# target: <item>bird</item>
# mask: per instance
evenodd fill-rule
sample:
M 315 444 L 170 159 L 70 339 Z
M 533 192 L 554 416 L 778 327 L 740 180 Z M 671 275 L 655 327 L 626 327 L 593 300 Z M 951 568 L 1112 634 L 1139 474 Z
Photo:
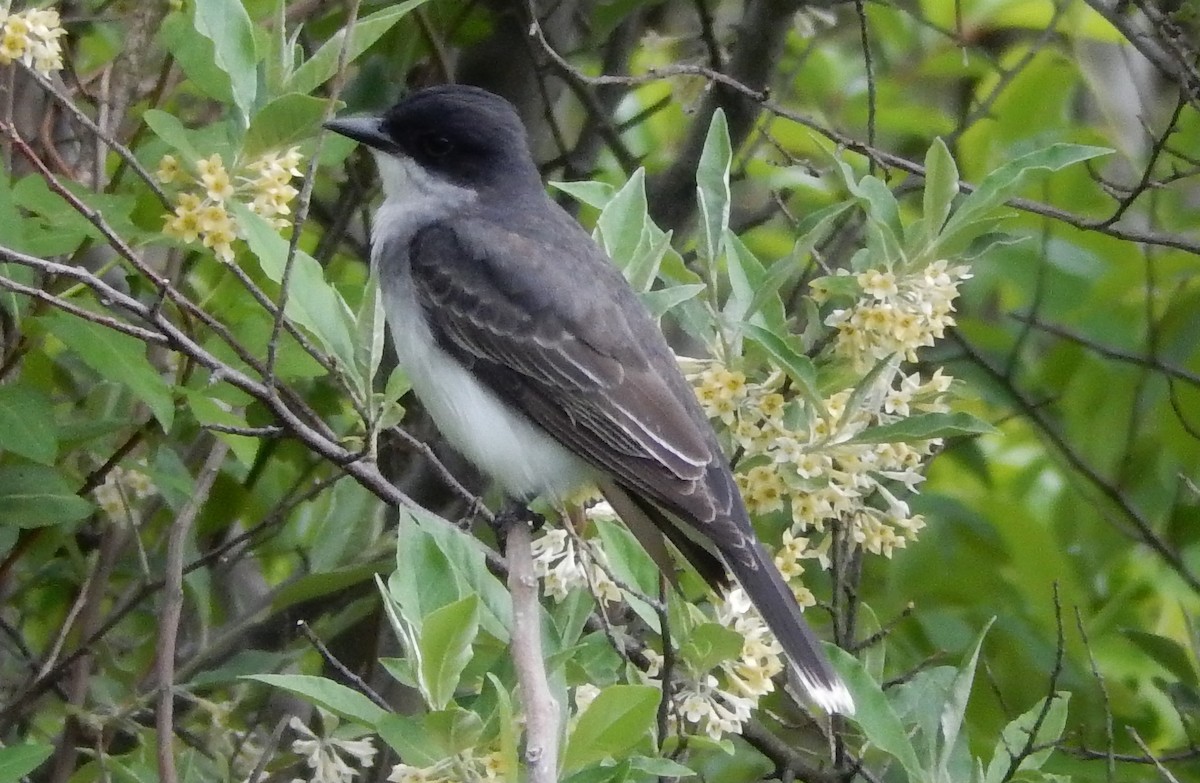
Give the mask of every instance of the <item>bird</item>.
M 797 601 L 754 532 L 728 460 L 660 328 L 617 267 L 581 224 L 548 195 L 534 160 L 523 123 L 511 102 L 482 88 L 450 84 L 415 90 L 380 115 L 334 117 L 324 127 L 366 146 L 376 160 L 383 196 L 371 228 L 371 263 L 398 360 L 418 398 L 445 439 L 513 499 L 527 502 L 540 495 L 560 502 L 586 485 L 596 486 L 661 564 L 667 539 L 713 587 L 726 586 L 731 572 L 778 640 L 806 697 L 829 713 L 853 714 L 854 700 L 802 616 Z

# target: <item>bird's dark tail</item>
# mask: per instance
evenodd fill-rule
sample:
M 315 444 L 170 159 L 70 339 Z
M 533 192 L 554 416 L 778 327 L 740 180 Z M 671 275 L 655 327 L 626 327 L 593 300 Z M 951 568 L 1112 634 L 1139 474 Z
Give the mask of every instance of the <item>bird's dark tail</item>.
M 792 591 L 786 584 L 760 543 L 754 540 L 746 540 L 746 548 L 737 552 L 741 557 L 725 557 L 727 565 L 783 648 L 785 654 L 792 664 L 794 672 L 809 698 L 828 713 L 854 714 L 854 701 L 842 680 L 834 671 L 817 638 L 801 615 L 799 606 Z

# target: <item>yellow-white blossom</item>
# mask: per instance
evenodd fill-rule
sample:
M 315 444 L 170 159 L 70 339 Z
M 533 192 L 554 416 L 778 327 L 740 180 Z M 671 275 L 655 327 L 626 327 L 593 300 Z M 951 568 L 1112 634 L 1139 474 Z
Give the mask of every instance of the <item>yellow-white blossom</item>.
M 280 229 L 289 224 L 284 216 L 291 213 L 290 204 L 300 192 L 289 183 L 300 174 L 298 166 L 302 158 L 298 148 L 294 147 L 284 152 L 268 152 L 239 167 L 236 163 L 228 166 L 220 154 L 214 153 L 195 162 L 194 172 L 187 171 L 173 155 L 166 155 L 160 161 L 155 177 L 163 184 L 177 184 L 183 189 L 177 194 L 174 211 L 164 217 L 164 234 L 187 243 L 200 242 L 224 262 L 232 263 L 234 259 L 233 242 L 239 238 L 238 227 L 228 207 L 231 202 L 239 201 Z
M 32 8 L 21 12 L 11 13 L 0 10 L 0 64 L 6 65 L 18 60 L 45 76 L 63 68 L 62 51 L 59 39 L 66 34 L 57 10 Z
M 347 757 L 365 770 L 373 765 L 376 750 L 370 737 L 354 740 L 319 736 L 310 729 L 297 717 L 293 716 L 287 724 L 300 737 L 292 742 L 292 751 L 304 757 L 312 772 L 310 783 L 349 783 L 358 773 L 343 756 Z

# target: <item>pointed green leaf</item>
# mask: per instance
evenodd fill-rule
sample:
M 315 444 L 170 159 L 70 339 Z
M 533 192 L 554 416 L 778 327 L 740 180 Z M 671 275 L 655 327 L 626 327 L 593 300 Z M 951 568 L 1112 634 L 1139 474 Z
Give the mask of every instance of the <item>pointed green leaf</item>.
M 297 68 L 288 81 L 288 91 L 305 94 L 310 94 L 319 86 L 335 75 L 346 32 L 344 28 L 330 38 L 314 53 L 312 57 Z M 427 0 L 409 0 L 383 9 L 358 20 L 353 24 L 348 53 L 348 61 L 352 62 L 412 10 L 424 4 Z
M 707 265 L 713 265 L 721 255 L 723 238 L 728 225 L 730 210 L 730 199 L 729 175 L 732 158 L 732 149 L 725 112 L 718 108 L 714 113 L 701 155 L 696 177 L 701 227 L 700 255 Z
M 253 674 L 241 678 L 261 682 L 297 695 L 312 703 L 338 715 L 374 728 L 388 713 L 361 693 L 324 677 L 295 674 Z
M 563 770 L 570 772 L 609 758 L 618 758 L 653 735 L 660 692 L 657 687 L 638 685 L 611 685 L 601 691 L 579 718 L 568 740 L 563 759 Z
M 933 413 L 919 414 L 887 424 L 867 428 L 847 442 L 854 443 L 869 443 L 914 442 L 965 435 L 990 433 L 996 431 L 993 426 L 969 413 L 958 411 L 950 413 Z
M 705 290 L 706 286 L 701 283 L 674 286 L 650 291 L 641 294 L 640 298 L 650 312 L 656 319 L 661 317 L 675 307 L 682 303 L 693 299 Z
M 181 154 L 187 162 L 194 165 L 202 157 L 192 143 L 190 133 L 177 118 L 167 112 L 156 109 L 149 109 L 143 113 L 142 119 L 150 129 L 173 149 Z
M 472 657 L 472 646 L 479 629 L 479 602 L 476 596 L 470 595 L 430 614 L 425 618 L 419 642 L 422 650 L 421 663 L 421 677 L 426 686 L 431 707 L 438 710 L 446 708 L 451 702 L 463 670 Z
M 328 107 L 329 101 L 298 93 L 288 93 L 272 100 L 253 116 L 246 134 L 243 150 L 246 156 L 252 157 L 268 151 L 282 149 L 296 144 L 314 134 Z
M 742 328 L 746 336 L 765 350 L 768 354 L 789 376 L 805 399 L 820 406 L 821 395 L 818 393 L 816 371 L 811 359 L 794 348 L 783 338 L 773 332 L 754 324 L 742 324 Z
M 35 770 L 53 753 L 53 746 L 44 744 L 20 744 L 0 749 L 0 783 L 16 783 Z
M 0 387 L 0 451 L 9 451 L 45 465 L 53 465 L 57 452 L 57 431 L 53 409 L 49 401 L 41 391 L 27 384 L 15 383 Z
M 159 372 L 146 358 L 146 345 L 135 337 L 108 329 L 98 324 L 59 311 L 40 318 L 42 323 L 81 360 L 105 379 L 124 386 L 145 403 L 166 432 L 170 431 L 174 416 L 174 403 L 170 387 Z
M 79 496 L 55 468 L 39 465 L 8 465 L 0 468 L 0 526 L 27 528 L 40 527 L 76 521 L 88 517 L 93 511 L 93 504 Z
M 904 727 L 881 688 L 867 673 L 860 662 L 853 656 L 834 645 L 826 644 L 824 648 L 855 699 L 856 712 L 849 719 L 858 725 L 868 741 L 882 751 L 891 755 L 899 761 L 912 781 L 921 781 L 929 779 L 919 762 L 916 752 Z
M 243 127 L 247 123 L 253 108 L 257 91 L 257 56 L 253 26 L 241 0 L 205 0 L 196 4 L 194 23 L 197 32 L 212 41 L 214 49 L 214 63 L 229 76 L 233 100 L 239 111 Z
M 926 242 L 930 243 L 940 231 L 948 216 L 954 199 L 958 193 L 958 172 L 957 167 L 944 141 L 938 136 L 929 148 L 925 160 L 925 184 L 923 196 L 923 214 Z
M 172 57 L 182 70 L 191 86 L 204 95 L 223 104 L 231 103 L 233 99 L 232 84 L 228 73 L 216 64 L 214 45 L 209 38 L 197 34 L 191 11 L 185 12 L 173 12 L 166 15 L 156 34 L 157 42 L 164 51 L 170 52 Z
M 357 348 L 355 364 L 351 373 L 362 399 L 370 399 L 373 380 L 382 360 L 386 327 L 383 307 L 376 276 L 372 274 L 368 279 L 363 291 L 363 297 L 355 317 L 355 344 Z
M 995 620 L 993 616 L 985 625 L 977 636 L 971 652 L 958 671 L 941 713 L 941 727 L 943 743 L 938 765 L 944 779 L 949 779 L 950 764 L 964 719 L 979 655 L 984 639 Z
M 616 189 L 608 183 L 593 181 L 587 181 L 565 182 L 553 181 L 548 184 L 552 187 L 570 196 L 585 205 L 597 209 L 603 209 L 614 196 Z
M 1121 632 L 1140 649 L 1180 681 L 1194 687 L 1200 687 L 1196 669 L 1197 663 L 1195 655 L 1173 639 L 1141 630 L 1125 628 Z
M 987 175 L 973 192 L 965 198 L 946 223 L 939 240 L 943 245 L 958 236 L 972 224 L 985 218 L 991 210 L 1014 194 L 1029 173 L 1040 170 L 1053 172 L 1078 163 L 1112 153 L 1111 149 L 1082 145 L 1059 143 L 1019 157 L 999 167 Z
M 597 225 L 602 246 L 622 271 L 636 258 L 639 245 L 643 243 L 647 216 L 647 202 L 645 188 L 645 170 L 639 168 L 605 205 L 598 218 Z
M 1040 748 L 1024 758 L 1016 769 L 1026 771 L 1039 770 L 1055 749 L 1055 744 L 1062 735 L 1067 720 L 1070 692 L 1060 691 L 1055 694 L 1042 722 L 1038 726 L 1038 721 L 1046 704 L 1045 699 L 1041 700 L 1006 726 L 995 746 L 985 777 L 985 783 L 1002 783 L 1015 754 L 1021 752 L 1025 747 Z M 1036 736 L 1030 738 L 1036 724 L 1038 730 Z
M 325 350 L 338 360 L 341 366 L 350 370 L 356 366 L 356 350 L 352 336 L 354 318 L 347 304 L 338 291 L 326 281 L 320 264 L 305 252 L 298 250 L 293 261 L 288 298 L 285 309 L 286 315 L 315 336 Z M 270 223 L 241 203 L 231 202 L 230 207 L 263 271 L 273 282 L 282 283 L 288 250 L 288 244 Z

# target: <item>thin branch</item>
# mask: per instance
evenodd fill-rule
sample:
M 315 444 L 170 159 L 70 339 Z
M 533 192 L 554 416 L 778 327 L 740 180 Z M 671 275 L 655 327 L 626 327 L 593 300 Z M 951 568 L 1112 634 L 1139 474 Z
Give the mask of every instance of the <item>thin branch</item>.
M 533 567 L 530 524 L 523 519 L 515 519 L 507 528 L 506 551 L 509 569 L 508 585 L 513 601 L 511 643 L 513 659 L 524 709 L 526 736 L 525 759 L 528 765 L 530 783 L 553 783 L 557 780 L 560 709 L 549 688 L 541 639 L 538 584 Z
M 1148 759 L 1150 759 L 1164 781 L 1168 783 L 1179 783 L 1178 779 L 1161 762 L 1153 753 L 1134 727 L 1130 726 L 1125 728 Z
M 79 122 L 116 153 L 128 167 L 137 173 L 165 209 L 170 210 L 174 205 L 154 176 L 141 164 L 132 151 L 112 137 L 99 127 L 94 120 L 81 110 L 70 97 L 64 93 L 49 79 L 36 70 L 17 61 L 26 74 L 35 81 Z M 2 124 L 12 126 L 10 122 Z
M 291 280 L 303 227 L 308 216 L 320 151 L 327 131 L 322 127 L 316 138 L 312 154 L 308 162 L 305 178 L 297 198 L 297 205 L 280 283 L 279 301 L 267 347 L 264 379 L 268 385 L 273 385 L 279 341 L 284 324 L 286 307 L 289 296 Z M 337 61 L 337 67 L 323 119 L 327 121 L 332 117 L 339 96 L 346 82 L 353 28 L 357 21 L 361 0 L 351 0 L 345 31 Z
M 1064 327 L 1040 320 L 1036 315 L 1015 313 L 1009 317 L 1029 323 L 1040 330 L 1077 344 L 1105 358 L 1154 370 L 1168 377 L 1183 381 L 1192 386 L 1200 389 L 1200 375 L 1185 368 L 1166 363 L 1155 357 L 1122 350 L 1104 344 Z
M 375 704 L 385 710 L 391 711 L 392 706 L 360 677 L 339 660 L 318 637 L 306 621 L 302 620 L 297 622 L 297 627 L 326 663 L 344 679 L 348 685 L 363 694 Z
M 192 491 L 186 503 L 171 524 L 168 536 L 164 569 L 163 603 L 160 609 L 155 669 L 158 685 L 158 702 L 156 714 L 157 756 L 159 779 L 165 783 L 177 783 L 178 778 L 174 760 L 174 692 L 176 644 L 179 624 L 183 606 L 183 570 L 186 542 L 194 522 L 220 470 L 229 449 L 228 445 L 218 440 L 214 444 L 197 477 Z
M 956 331 L 950 335 L 972 362 L 994 380 L 1015 403 L 1021 412 L 1063 457 L 1074 471 L 1080 475 L 1118 508 L 1133 527 L 1137 538 L 1158 554 L 1165 562 L 1193 591 L 1200 592 L 1200 579 L 1191 571 L 1178 552 L 1172 549 L 1128 497 L 1087 462 L 1056 429 L 1043 412 L 1010 383 L 1008 379 Z

